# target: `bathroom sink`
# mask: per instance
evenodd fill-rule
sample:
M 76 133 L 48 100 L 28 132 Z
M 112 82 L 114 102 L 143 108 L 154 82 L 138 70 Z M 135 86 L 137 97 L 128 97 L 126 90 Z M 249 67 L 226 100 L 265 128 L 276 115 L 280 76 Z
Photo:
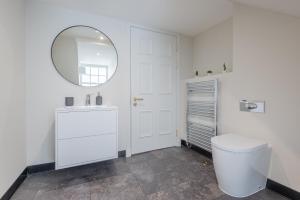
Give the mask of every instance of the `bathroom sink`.
M 64 107 L 58 108 L 55 110 L 60 111 L 76 111 L 76 110 L 80 111 L 97 110 L 106 110 L 117 109 L 117 107 L 116 106 L 102 105 L 92 105 L 90 106 L 76 106 Z

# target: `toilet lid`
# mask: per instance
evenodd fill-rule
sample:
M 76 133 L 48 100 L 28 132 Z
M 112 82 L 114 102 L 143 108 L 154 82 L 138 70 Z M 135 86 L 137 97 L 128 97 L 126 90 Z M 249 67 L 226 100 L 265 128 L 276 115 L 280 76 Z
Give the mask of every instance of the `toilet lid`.
M 211 139 L 212 145 L 218 148 L 220 148 L 227 151 L 236 152 L 248 152 L 256 150 L 263 147 L 267 146 L 267 143 L 264 141 L 259 140 L 250 138 L 243 136 L 235 134 L 224 134 L 226 135 L 216 136 Z

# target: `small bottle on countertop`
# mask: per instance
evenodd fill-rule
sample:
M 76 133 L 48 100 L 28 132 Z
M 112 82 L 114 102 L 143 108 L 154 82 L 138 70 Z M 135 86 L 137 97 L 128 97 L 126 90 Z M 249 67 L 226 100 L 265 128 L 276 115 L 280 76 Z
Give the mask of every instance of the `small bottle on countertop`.
M 102 95 L 101 97 L 100 92 L 98 92 L 96 98 L 96 105 L 102 105 Z

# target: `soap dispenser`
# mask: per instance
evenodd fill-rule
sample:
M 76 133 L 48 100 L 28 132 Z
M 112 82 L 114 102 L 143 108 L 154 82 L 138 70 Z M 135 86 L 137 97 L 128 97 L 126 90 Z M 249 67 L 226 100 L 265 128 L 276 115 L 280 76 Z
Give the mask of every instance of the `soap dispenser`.
M 96 105 L 102 105 L 102 95 L 101 97 L 100 92 L 98 92 L 96 98 Z

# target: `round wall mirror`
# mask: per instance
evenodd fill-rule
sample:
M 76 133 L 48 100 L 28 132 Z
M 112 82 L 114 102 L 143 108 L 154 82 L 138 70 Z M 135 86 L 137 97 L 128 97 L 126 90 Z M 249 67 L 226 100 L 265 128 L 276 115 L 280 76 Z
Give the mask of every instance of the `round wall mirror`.
M 58 73 L 68 81 L 76 85 L 88 87 L 97 86 L 106 82 L 111 79 L 115 72 L 117 67 L 118 59 L 116 48 L 108 36 L 107 36 L 102 32 L 94 28 L 86 26 L 73 26 L 63 30 L 57 35 L 52 45 L 51 52 L 52 61 Z

